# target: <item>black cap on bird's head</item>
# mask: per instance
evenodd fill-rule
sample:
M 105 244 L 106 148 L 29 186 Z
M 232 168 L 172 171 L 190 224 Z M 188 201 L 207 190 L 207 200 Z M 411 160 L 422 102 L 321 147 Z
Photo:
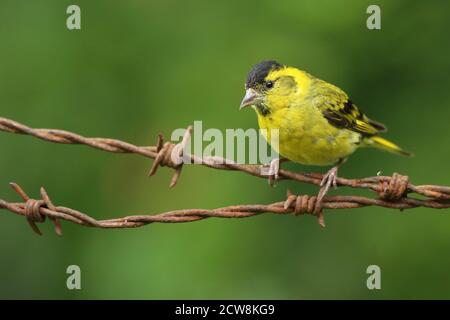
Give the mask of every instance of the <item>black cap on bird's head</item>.
M 246 88 L 253 88 L 257 86 L 259 84 L 263 84 L 264 80 L 271 71 L 276 70 L 277 70 L 283 67 L 283 65 L 273 60 L 269 60 L 271 61 L 263 61 L 253 66 L 248 75 L 246 83 Z
M 284 67 L 283 65 L 273 60 L 268 61 L 263 61 L 253 66 L 248 75 L 245 85 L 246 93 L 240 105 L 240 109 L 252 105 L 261 105 L 262 97 L 260 91 L 265 86 L 267 90 L 272 84 L 271 82 L 265 83 L 265 80 L 269 73 L 272 71 L 280 69 Z

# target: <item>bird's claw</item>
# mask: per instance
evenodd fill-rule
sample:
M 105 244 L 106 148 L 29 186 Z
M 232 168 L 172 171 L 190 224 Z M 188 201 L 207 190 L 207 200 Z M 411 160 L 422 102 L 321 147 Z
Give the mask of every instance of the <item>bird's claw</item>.
M 331 186 L 333 186 L 336 190 L 337 186 L 337 179 L 338 167 L 336 166 L 332 168 L 324 175 L 320 184 L 321 189 L 320 190 L 318 195 L 317 200 L 318 205 L 316 205 L 317 212 L 320 211 L 323 198 L 328 192 Z
M 277 159 L 273 159 L 270 163 L 269 168 L 269 177 L 268 182 L 270 186 L 274 186 L 276 180 L 277 181 L 279 177 L 280 162 L 278 158 Z
M 280 161 L 280 160 L 281 159 L 278 158 L 271 160 L 270 164 L 266 164 L 262 165 L 262 169 L 261 174 L 263 175 L 267 175 L 268 177 L 268 182 L 270 186 L 274 186 L 274 181 L 278 180 L 279 179 Z
M 335 167 L 330 170 L 324 175 L 320 184 L 321 187 L 327 185 L 329 189 L 329 187 L 332 186 L 335 188 L 333 189 L 337 189 L 337 175 L 338 169 Z

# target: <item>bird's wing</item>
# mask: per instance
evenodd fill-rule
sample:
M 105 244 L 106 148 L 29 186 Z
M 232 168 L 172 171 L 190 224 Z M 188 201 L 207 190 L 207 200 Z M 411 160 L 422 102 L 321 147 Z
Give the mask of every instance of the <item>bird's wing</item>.
M 384 125 L 370 119 L 363 113 L 359 109 L 348 97 L 343 91 L 336 87 L 323 81 L 316 79 L 319 83 L 317 83 L 313 86 L 316 88 L 310 97 L 313 103 L 322 113 L 329 123 L 339 128 L 345 128 L 362 134 L 366 136 L 371 136 L 387 130 Z

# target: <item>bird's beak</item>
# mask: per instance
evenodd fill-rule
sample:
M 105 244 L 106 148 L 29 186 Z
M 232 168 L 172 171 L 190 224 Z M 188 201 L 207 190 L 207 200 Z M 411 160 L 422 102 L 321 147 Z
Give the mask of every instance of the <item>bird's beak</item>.
M 246 93 L 240 105 L 240 110 L 244 108 L 249 106 L 258 104 L 259 100 L 260 100 L 260 96 L 258 93 L 258 92 L 251 88 L 250 88 L 246 90 Z

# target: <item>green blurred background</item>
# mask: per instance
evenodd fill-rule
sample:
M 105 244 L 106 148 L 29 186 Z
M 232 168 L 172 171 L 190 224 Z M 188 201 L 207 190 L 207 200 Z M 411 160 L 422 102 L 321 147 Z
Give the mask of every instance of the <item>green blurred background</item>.
M 345 177 L 359 177 L 397 172 L 409 174 L 413 184 L 449 184 L 449 89 L 450 84 L 449 3 L 444 1 L 416 2 L 406 1 L 221 1 L 76 1 L 82 12 L 82 31 L 66 30 L 66 7 L 75 1 L 9 1 L 0 3 L 0 115 L 37 127 L 62 128 L 90 136 L 114 137 L 142 145 L 154 144 L 158 132 L 170 136 L 171 131 L 202 119 L 204 128 L 252 128 L 257 126 L 254 112 L 238 112 L 246 74 L 254 63 L 271 58 L 294 65 L 343 88 L 366 113 L 390 127 L 388 137 L 417 154 L 415 158 L 407 159 L 369 149 L 357 152 L 339 172 Z M 130 230 L 99 230 L 63 223 L 63 238 L 55 236 L 51 222 L 40 226 L 45 234 L 41 238 L 31 232 L 24 219 L 4 211 L 0 212 L 0 298 L 122 298 L 135 299 L 220 298 L 270 299 L 450 298 L 450 212 L 418 208 L 405 212 L 376 208 L 326 212 L 327 229 L 321 229 L 314 218 L 267 215 L 241 220 L 210 219 L 188 224 L 157 224 Z M 186 166 L 176 189 L 167 188 L 172 171 L 163 167 L 151 180 L 146 177 L 151 161 L 138 156 L 109 154 L 80 146 L 58 145 L 0 132 L 0 199 L 18 200 L 7 184 L 15 180 L 36 198 L 40 186 L 45 186 L 56 204 L 76 208 L 103 219 L 135 213 L 153 213 L 182 208 L 211 208 L 240 203 L 268 203 L 284 199 L 288 187 L 299 193 L 317 193 L 317 188 L 282 181 L 273 189 L 263 180 L 240 173 Z M 82 291 L 66 290 L 66 266 L 74 264 L 82 267 Z M 382 290 L 369 291 L 366 287 L 366 267 L 374 263 L 382 267 Z M 366 29 L 366 9 L 371 3 L 382 6 L 382 31 Z M 312 170 L 291 164 L 286 167 L 297 170 Z

